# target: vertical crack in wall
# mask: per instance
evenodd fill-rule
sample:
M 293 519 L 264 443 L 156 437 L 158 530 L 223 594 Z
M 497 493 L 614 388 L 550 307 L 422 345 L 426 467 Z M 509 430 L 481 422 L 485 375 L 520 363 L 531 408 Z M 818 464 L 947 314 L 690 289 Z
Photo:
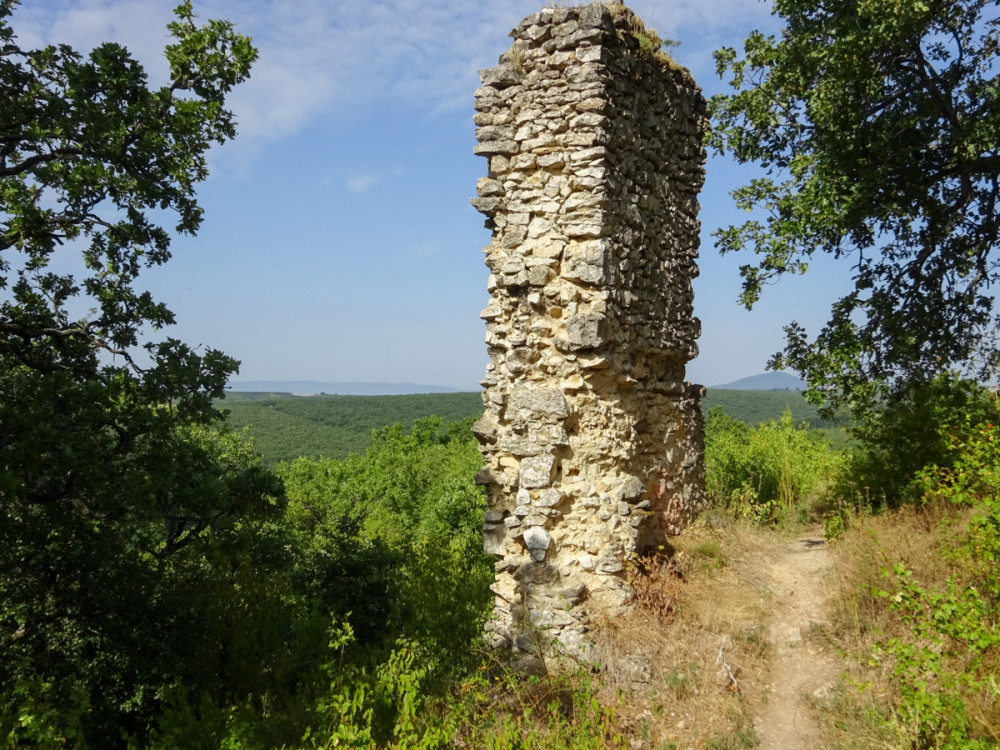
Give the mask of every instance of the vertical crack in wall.
M 705 504 L 701 388 L 685 382 L 685 364 L 696 355 L 700 323 L 692 314 L 699 227 L 697 195 L 704 181 L 705 102 L 690 75 L 650 44 L 640 21 L 621 4 L 596 5 L 546 9 L 525 19 L 512 33 L 515 41 L 496 67 L 481 71 L 483 86 L 476 91 L 477 153 L 489 159 L 488 176 L 479 180 L 474 205 L 487 216 L 493 240 L 485 250 L 491 302 L 483 312 L 490 363 L 483 383 L 486 412 L 475 428 L 486 463 L 477 480 L 488 488 L 488 504 L 484 529 L 485 551 L 497 555 L 494 615 L 486 630 L 493 646 L 512 649 L 527 669 L 554 646 L 585 657 L 588 627 L 595 616 L 611 615 L 628 605 L 632 594 L 622 570 L 630 554 L 661 544 L 695 517 Z

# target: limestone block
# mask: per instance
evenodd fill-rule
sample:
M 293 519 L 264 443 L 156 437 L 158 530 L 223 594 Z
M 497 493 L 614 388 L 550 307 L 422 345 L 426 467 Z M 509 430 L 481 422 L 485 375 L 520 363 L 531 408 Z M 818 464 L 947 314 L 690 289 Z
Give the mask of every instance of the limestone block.
M 504 155 L 515 154 L 518 150 L 518 144 L 512 140 L 501 140 L 499 141 L 489 141 L 478 144 L 473 150 L 475 154 L 483 156 Z
M 487 411 L 483 416 L 473 424 L 472 429 L 473 434 L 478 438 L 480 442 L 487 443 L 495 442 L 498 433 L 499 427 L 498 423 L 494 415 Z
M 476 129 L 475 135 L 478 142 L 482 143 L 494 141 L 510 141 L 514 134 L 514 130 L 509 126 L 484 126 Z
M 550 508 L 559 504 L 563 498 L 562 494 L 558 489 L 552 488 L 547 490 L 534 500 L 534 506 L 541 508 Z
M 587 284 L 600 285 L 606 283 L 608 279 L 608 270 L 607 266 L 608 256 L 606 243 L 599 241 L 570 242 L 564 250 L 561 270 L 563 277 Z
M 553 584 L 560 580 L 560 573 L 558 569 L 553 566 L 543 562 L 530 562 L 519 567 L 515 574 L 516 580 L 525 585 L 534 584 Z
M 541 630 L 546 630 L 559 627 L 563 627 L 577 623 L 576 619 L 571 616 L 568 612 L 561 610 L 537 609 L 529 609 L 529 618 L 532 624 L 537 628 Z
M 551 153 L 537 157 L 537 163 L 539 167 L 554 171 L 562 169 L 565 164 L 565 159 L 563 155 L 556 153 Z
M 596 569 L 599 574 L 609 575 L 618 573 L 622 571 L 624 566 L 622 560 L 617 557 L 609 557 L 611 556 L 598 559 Z
M 532 286 L 544 286 L 554 274 L 550 265 L 546 263 L 531 265 L 527 270 L 528 280 L 528 284 Z
M 500 205 L 500 198 L 496 197 L 480 197 L 470 199 L 470 201 L 475 208 L 482 213 L 488 215 L 492 215 Z
M 488 523 L 483 526 L 484 542 L 483 550 L 487 554 L 501 554 L 506 533 L 506 528 L 504 524 Z
M 487 321 L 494 321 L 502 315 L 502 309 L 493 300 L 489 305 L 481 311 L 480 318 Z
M 570 351 L 575 351 L 600 347 L 606 343 L 605 332 L 607 320 L 605 316 L 591 313 L 580 313 L 569 318 L 566 323 L 566 331 Z
M 521 77 L 513 64 L 505 63 L 492 68 L 480 70 L 479 75 L 483 85 L 496 88 L 504 88 L 518 83 Z
M 530 607 L 533 602 L 543 606 L 564 609 L 577 603 L 582 599 L 586 591 L 586 585 L 580 581 L 559 587 L 532 585 L 526 586 L 525 598 Z
M 524 544 L 528 549 L 532 560 L 536 562 L 541 562 L 545 560 L 546 553 L 551 543 L 551 536 L 541 526 L 533 526 L 526 529 L 523 533 Z
M 570 238 L 595 238 L 600 237 L 603 233 L 603 227 L 601 223 L 597 221 L 576 221 L 566 223 L 563 227 L 564 234 Z
M 477 182 L 477 194 L 481 197 L 486 197 L 502 195 L 503 191 L 502 183 L 494 179 L 486 178 L 480 178 Z
M 514 226 L 505 233 L 501 242 L 502 249 L 512 249 L 517 247 L 523 243 L 527 236 L 527 231 L 525 227 L 521 226 Z
M 581 47 L 576 52 L 576 60 L 583 63 L 590 62 L 599 62 L 601 59 L 603 50 L 601 46 L 591 46 L 589 47 Z
M 565 396 L 559 388 L 520 388 L 510 393 L 507 409 L 512 419 L 525 422 L 535 419 L 547 420 L 551 421 L 567 418 L 571 412 Z
M 531 456 L 524 458 L 521 462 L 519 477 L 519 485 L 523 488 L 540 488 L 548 486 L 551 482 L 551 476 L 555 458 L 549 454 L 548 456 Z

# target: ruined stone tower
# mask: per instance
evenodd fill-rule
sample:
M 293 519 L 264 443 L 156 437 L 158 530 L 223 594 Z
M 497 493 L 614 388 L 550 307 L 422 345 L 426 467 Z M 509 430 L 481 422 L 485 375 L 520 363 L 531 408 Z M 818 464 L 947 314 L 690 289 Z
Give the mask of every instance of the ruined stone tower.
M 484 549 L 497 555 L 494 616 L 487 629 L 493 646 L 512 648 L 526 663 L 548 651 L 555 640 L 569 653 L 584 654 L 592 618 L 626 606 L 632 593 L 622 570 L 631 553 L 658 545 L 692 520 L 705 503 L 701 387 L 685 383 L 685 364 L 696 355 L 699 324 L 692 311 L 699 225 L 697 196 L 704 179 L 705 102 L 690 75 L 659 51 L 659 42 L 624 5 L 597 3 L 582 7 L 546 9 L 525 19 L 512 33 L 515 41 L 496 67 L 481 71 L 483 86 L 476 91 L 477 153 L 489 159 L 488 176 L 479 180 L 474 205 L 487 216 L 493 242 L 485 249 L 491 301 L 483 313 L 490 359 L 484 385 L 485 416 L 474 426 L 486 463 L 477 480 L 488 488 Z

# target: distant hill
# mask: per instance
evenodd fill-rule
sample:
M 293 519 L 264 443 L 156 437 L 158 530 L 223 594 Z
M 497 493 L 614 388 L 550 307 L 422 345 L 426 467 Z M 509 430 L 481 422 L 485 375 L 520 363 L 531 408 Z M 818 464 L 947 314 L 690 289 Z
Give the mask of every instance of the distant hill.
M 804 381 L 791 374 L 782 372 L 770 372 L 747 377 L 722 385 L 710 386 L 710 389 L 739 390 L 796 390 L 801 391 L 806 389 L 807 385 Z
M 845 418 L 825 419 L 821 417 L 816 407 L 808 403 L 800 391 L 793 389 L 748 390 L 715 388 L 709 388 L 702 402 L 703 412 L 707 415 L 710 410 L 717 406 L 734 418 L 752 425 L 756 425 L 763 421 L 778 419 L 787 408 L 796 423 L 806 422 L 813 428 L 841 428 L 847 423 Z
M 298 395 L 316 395 L 320 394 L 335 395 L 398 395 L 436 393 L 456 393 L 458 389 L 445 386 L 404 383 L 351 382 L 285 381 L 244 381 L 238 380 L 229 383 L 228 390 L 234 392 L 288 393 Z
M 341 459 L 351 453 L 363 453 L 371 440 L 373 430 L 398 423 L 408 432 L 414 420 L 434 415 L 449 423 L 477 418 L 482 415 L 484 407 L 479 393 L 440 393 L 373 396 L 357 395 L 294 396 L 287 392 L 230 392 L 218 405 L 220 409 L 229 412 L 229 425 L 238 430 L 248 425 L 257 447 L 271 466 L 280 461 L 290 461 L 299 456 L 323 456 Z
M 238 430 L 248 425 L 257 447 L 271 466 L 280 461 L 290 461 L 299 456 L 323 456 L 342 458 L 351 453 L 363 453 L 371 440 L 373 430 L 400 422 L 408 432 L 414 420 L 435 414 L 448 424 L 478 418 L 485 410 L 479 392 L 466 392 L 376 396 L 352 395 L 294 396 L 287 392 L 230 392 L 218 407 L 229 412 L 229 425 Z M 808 422 L 812 427 L 839 429 L 844 420 L 823 420 L 815 407 L 807 403 L 801 393 L 795 390 L 744 390 L 713 388 L 708 390 L 702 405 L 705 414 L 717 405 L 734 418 L 755 425 L 764 420 L 778 419 L 787 408 L 796 422 Z

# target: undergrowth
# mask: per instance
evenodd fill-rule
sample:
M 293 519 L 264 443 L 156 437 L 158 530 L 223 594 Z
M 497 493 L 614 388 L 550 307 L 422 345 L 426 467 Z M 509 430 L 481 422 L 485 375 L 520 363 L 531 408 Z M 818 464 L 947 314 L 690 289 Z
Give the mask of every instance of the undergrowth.
M 988 748 L 1000 743 L 1000 583 L 996 573 L 1000 552 L 1000 436 L 995 425 L 963 423 L 944 427 L 948 455 L 943 465 L 930 465 L 916 474 L 915 483 L 923 490 L 922 503 L 890 514 L 861 518 L 838 541 L 841 574 L 837 629 L 844 651 L 854 657 L 840 695 L 845 711 L 837 721 L 842 732 L 854 738 L 855 747 L 901 746 L 919 748 Z

